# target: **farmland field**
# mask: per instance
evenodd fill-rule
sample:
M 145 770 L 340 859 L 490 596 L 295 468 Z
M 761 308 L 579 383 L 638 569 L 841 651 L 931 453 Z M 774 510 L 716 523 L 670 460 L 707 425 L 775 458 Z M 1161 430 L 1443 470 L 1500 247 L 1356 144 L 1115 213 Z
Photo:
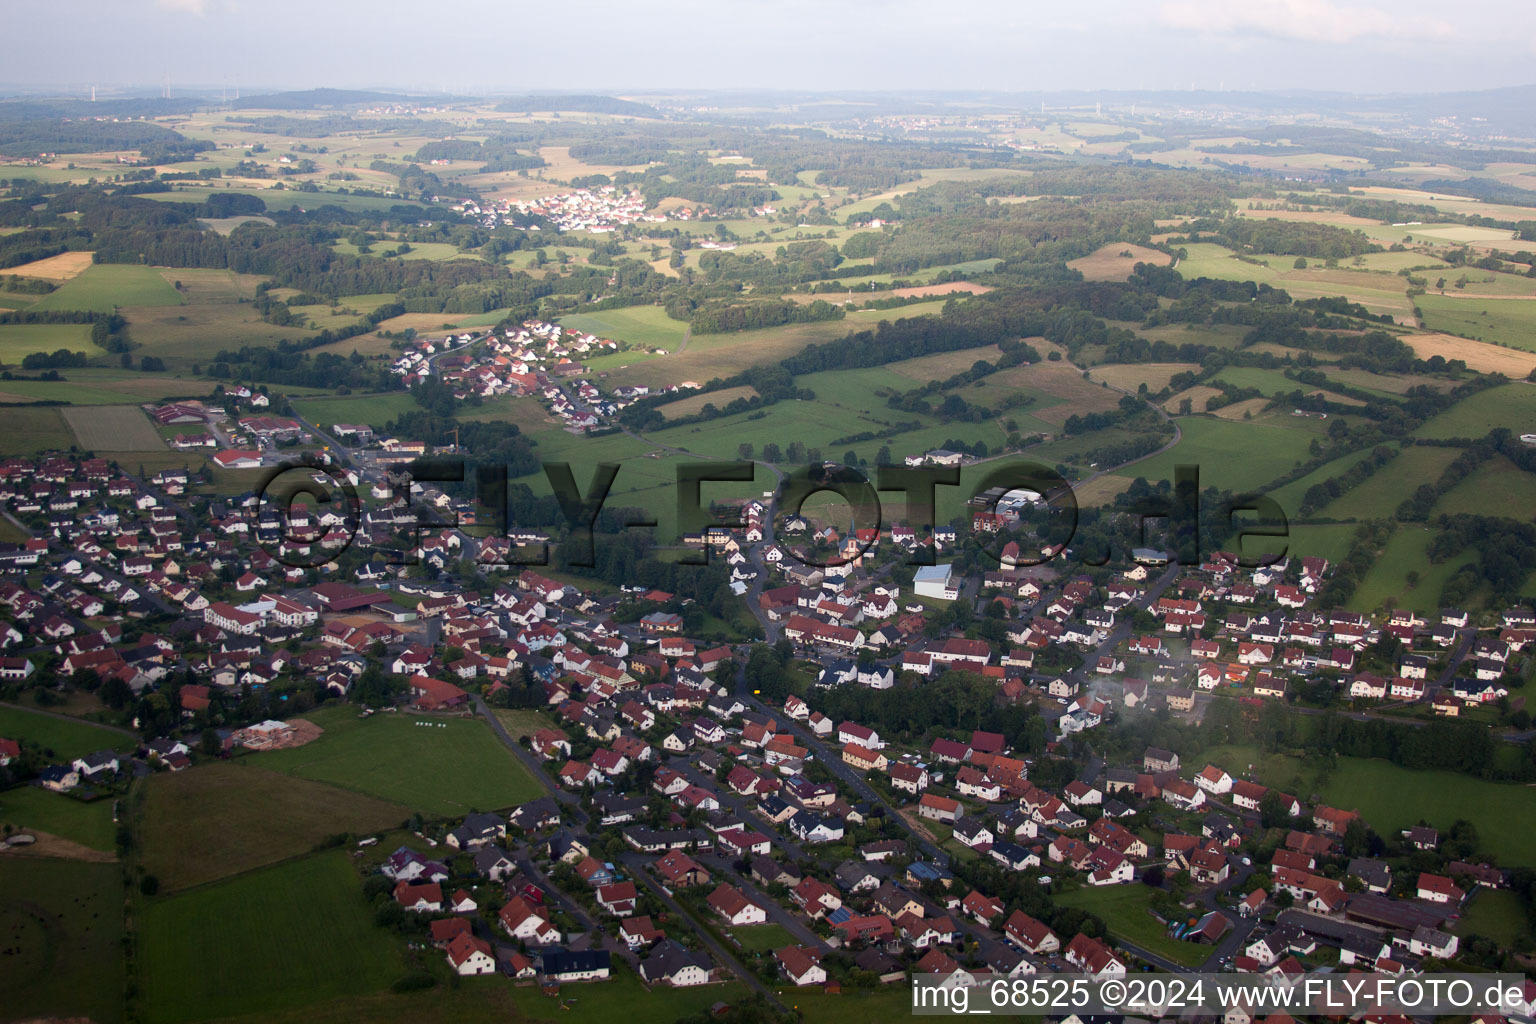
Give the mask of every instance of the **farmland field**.
M 252 758 L 230 763 L 203 765 L 192 771 L 158 774 L 145 783 L 142 809 L 145 821 L 143 862 L 146 870 L 158 876 L 163 889 L 177 891 L 309 852 L 326 837 L 345 832 L 365 834 L 398 824 L 410 815 L 404 806 L 254 766 Z
M 68 251 L 54 256 L 4 269 L 0 274 L 51 280 L 57 282 L 70 280 L 92 266 L 93 253 L 86 251 Z
M 185 300 L 154 268 L 135 265 L 95 264 L 31 306 L 33 310 L 85 310 L 110 313 L 118 307 L 173 306 L 182 304 Z
M 166 449 L 166 443 L 143 410 L 135 406 L 92 406 L 64 408 L 61 413 L 78 440 L 81 447 L 88 450 L 153 451 Z
M 321 738 L 302 747 L 250 755 L 249 765 L 324 782 L 398 803 L 431 816 L 462 815 L 470 811 L 505 808 L 537 796 L 542 790 L 517 759 L 499 743 L 482 720 L 423 718 L 400 714 L 381 714 L 362 721 L 353 707 L 335 707 L 307 715 L 326 731 Z
M 378 991 L 404 973 L 397 939 L 376 924 L 362 893 L 361 881 L 344 850 L 333 850 L 155 901 L 141 913 L 141 981 L 146 1021 L 167 1024 L 295 1008 L 314 1001 Z
M 1536 351 L 1536 302 L 1509 298 L 1461 297 L 1442 296 L 1431 293 L 1419 296 L 1416 301 L 1423 314 L 1424 327 L 1429 330 L 1451 333 L 1528 351 Z
M 1146 383 L 1150 392 L 1155 393 L 1168 386 L 1170 378 L 1179 373 L 1200 370 L 1199 364 L 1191 363 L 1146 363 L 1142 364 L 1098 365 L 1090 370 L 1091 379 L 1106 381 L 1111 387 L 1135 393 L 1141 383 Z
M 7 1020 L 84 1017 L 100 1024 L 114 1024 L 122 1019 L 124 985 L 122 875 L 119 865 L 53 859 L 12 857 L 0 859 L 0 947 L 7 955 L 0 955 L 0 1011 Z
M 1389 605 L 1430 613 L 1441 607 L 1440 591 L 1446 581 L 1461 567 L 1476 561 L 1475 555 L 1470 549 L 1437 564 L 1429 563 L 1427 552 L 1431 534 L 1427 529 L 1414 525 L 1404 525 L 1388 542 L 1384 552 L 1361 581 L 1349 604 L 1351 610 L 1370 611 Z M 1418 572 L 1420 577 L 1416 585 L 1409 587 L 1408 572 Z
M 1536 353 L 1498 346 L 1491 343 L 1475 341 L 1446 334 L 1411 334 L 1402 336 L 1402 340 L 1412 348 L 1418 358 L 1428 359 L 1437 354 L 1446 359 L 1462 359 L 1471 370 L 1487 373 L 1497 372 L 1516 379 L 1523 379 L 1536 368 Z
M 85 368 L 65 370 L 62 381 L 13 380 L 0 382 L 0 401 L 20 403 L 42 401 L 64 402 L 76 405 L 113 405 L 128 402 L 157 402 L 165 399 L 206 396 L 212 389 L 213 381 L 164 373 L 148 373 L 129 370 Z
M 9 706 L 0 706 L 0 736 L 29 741 L 47 751 L 49 757 L 72 758 L 102 749 L 129 750 L 137 744 L 135 736 L 80 720 L 53 716 Z
M 74 442 L 74 438 L 56 407 L 0 407 L 0 455 L 30 454 L 37 451 L 66 449 Z

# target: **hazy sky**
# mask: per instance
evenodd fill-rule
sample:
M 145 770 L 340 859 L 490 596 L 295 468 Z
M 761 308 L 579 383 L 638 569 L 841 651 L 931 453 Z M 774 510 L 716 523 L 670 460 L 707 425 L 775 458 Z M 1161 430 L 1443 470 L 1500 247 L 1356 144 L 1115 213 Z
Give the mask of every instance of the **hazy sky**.
M 167 71 L 175 83 L 297 88 L 324 86 L 503 91 L 544 89 L 621 91 L 651 88 L 943 89 L 1200 88 L 1305 88 L 1362 91 L 1445 91 L 1536 82 L 1536 4 L 1529 0 L 1485 0 L 1467 8 L 1437 0 L 1092 0 L 1088 2 L 881 0 L 661 0 L 642 2 L 480 0 L 65 0 L 30 4 L 10 0 L 5 20 L 11 44 L 0 72 L 3 83 L 61 86 L 158 83 Z

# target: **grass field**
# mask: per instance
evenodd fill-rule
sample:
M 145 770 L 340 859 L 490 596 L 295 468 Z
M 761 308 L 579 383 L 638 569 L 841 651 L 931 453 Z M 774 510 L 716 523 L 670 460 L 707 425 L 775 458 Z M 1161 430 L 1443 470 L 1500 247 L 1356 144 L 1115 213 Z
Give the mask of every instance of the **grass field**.
M 91 340 L 91 324 L 6 324 L 0 326 L 0 363 L 18 366 L 26 355 L 42 352 L 50 353 L 63 349 L 95 356 L 103 353 Z
M 41 401 L 56 401 L 79 405 L 106 405 L 153 402 L 173 397 L 200 397 L 208 395 L 214 384 L 210 380 L 164 373 L 148 373 L 122 369 L 84 368 L 65 371 L 63 381 L 42 381 L 22 380 L 0 381 L 0 401 L 18 403 Z
M 942 299 L 889 310 L 853 310 L 842 320 L 795 324 L 724 334 L 697 335 L 689 339 L 686 350 L 661 358 L 646 358 L 629 353 L 603 358 L 614 362 L 600 367 L 608 371 L 610 387 L 626 384 L 658 385 L 692 380 L 702 383 L 715 378 L 726 378 L 751 366 L 777 362 L 811 344 L 837 341 L 850 333 L 874 328 L 882 320 L 895 321 L 939 312 L 947 300 Z M 606 311 L 605 318 L 619 311 Z
M 1510 510 L 1536 507 L 1536 475 L 1520 469 L 1503 456 L 1496 456 L 1481 466 L 1439 500 L 1433 511 L 1434 515 L 1464 513 L 1478 515 L 1507 515 Z
M 157 774 L 145 784 L 143 801 L 145 870 L 158 876 L 165 890 L 180 890 L 310 852 L 321 840 L 339 833 L 365 834 L 399 824 L 410 815 L 404 806 L 250 765 L 248 760 L 200 766 L 195 771 Z
M 1096 887 L 1087 887 L 1056 897 L 1055 901 L 1063 905 L 1080 908 L 1101 917 L 1115 936 L 1185 966 L 1194 966 L 1203 962 L 1210 953 L 1209 947 L 1174 939 L 1167 935 L 1165 926 L 1150 914 L 1149 907 L 1154 892 L 1151 888 L 1138 884 Z
M 1319 510 L 1319 515 L 1337 519 L 1391 518 L 1399 504 L 1411 495 L 1416 488 L 1427 483 L 1433 485 L 1444 470 L 1461 453 L 1456 449 L 1413 446 L 1404 450 L 1394 459 L 1362 482 Z M 1369 451 L 1354 456 L 1355 463 L 1368 456 Z
M 1536 385 L 1520 381 L 1484 390 L 1460 402 L 1423 424 L 1416 434 L 1426 438 L 1480 438 L 1496 427 L 1505 427 L 1517 434 L 1531 432 L 1536 425 Z
M 150 355 L 164 359 L 175 371 L 200 363 L 206 367 L 222 349 L 237 349 L 245 344 L 275 346 L 281 341 L 293 341 L 312 335 L 312 331 L 304 327 L 279 327 L 262 321 L 253 304 L 221 301 L 181 305 L 145 304 L 126 306 L 120 311 L 129 321 L 129 332 L 139 346 L 135 351 L 135 356 Z
M 182 305 L 185 300 L 155 268 L 135 265 L 95 264 L 31 306 L 35 310 L 86 310 L 109 313 L 120 307 L 169 306 Z
M 637 306 L 586 314 L 575 314 L 560 318 L 559 323 L 566 328 L 583 331 L 607 339 L 626 342 L 631 345 L 675 351 L 683 342 L 689 329 L 686 321 L 672 320 L 661 306 Z
M 28 740 L 49 752 L 49 757 L 70 758 L 103 749 L 129 750 L 137 745 L 136 737 L 79 720 L 57 717 L 14 707 L 0 706 L 0 737 Z
M 294 399 L 292 404 L 295 410 L 312 423 L 328 431 L 337 423 L 367 424 L 380 431 L 390 421 L 405 413 L 415 411 L 420 408 L 409 394 L 400 393 L 355 397 Z
M 1422 313 L 1424 326 L 1429 330 L 1446 332 L 1529 351 L 1536 351 L 1536 302 L 1512 298 L 1458 297 L 1430 293 L 1418 297 L 1416 301 Z
M 74 443 L 74 436 L 63 419 L 57 407 L 0 407 L 0 455 L 26 455 L 50 449 L 65 450 Z
M 1389 540 L 1384 552 L 1358 586 L 1349 604 L 1351 610 L 1370 611 L 1389 605 L 1430 613 L 1440 607 L 1440 592 L 1445 582 L 1463 566 L 1477 561 L 1475 552 L 1467 550 L 1439 564 L 1431 564 L 1426 551 L 1433 534 L 1421 527 L 1406 524 Z M 1414 587 L 1408 585 L 1407 574 L 1410 570 L 1419 572 L 1420 578 Z
M 293 1009 L 275 1009 L 220 1019 L 221 1024 L 400 1024 L 459 1024 L 482 1021 L 560 1021 L 564 1024 L 603 1024 L 621 1018 L 631 1024 L 672 1024 L 681 1017 L 699 1014 L 718 1001 L 734 1005 L 745 999 L 749 991 L 739 982 L 673 989 L 661 985 L 648 990 L 633 973 L 619 965 L 607 982 L 564 986 L 557 997 L 546 996 L 537 987 L 516 987 L 501 977 L 468 979 L 457 987 L 438 986 L 426 991 L 407 993 L 375 992 L 325 1000 Z
M 10 825 L 18 829 L 36 829 L 109 854 L 114 850 L 115 827 L 112 819 L 114 799 L 100 799 L 89 803 L 33 786 L 24 786 L 0 792 L 0 825 Z
M 1202 759 L 1235 774 L 1247 774 L 1247 765 L 1254 764 L 1254 776 L 1262 783 L 1293 793 L 1306 802 L 1317 799 L 1331 806 L 1359 811 L 1378 834 L 1389 835 L 1424 820 L 1444 832 L 1460 818 L 1476 825 L 1481 848 L 1505 867 L 1536 864 L 1536 787 L 1491 782 L 1452 773 L 1404 768 L 1382 760 L 1340 757 L 1335 767 L 1325 771 L 1319 762 L 1283 754 L 1264 755 L 1255 746 L 1234 746 L 1209 749 Z
M 482 720 L 424 718 L 387 713 L 360 720 L 354 707 L 336 707 L 306 715 L 326 730 L 320 739 L 301 747 L 252 755 L 247 761 L 251 766 L 284 772 L 397 802 L 431 816 L 461 815 L 472 811 L 510 807 L 539 795 L 542 789 L 510 751 L 504 748 Z
M 121 868 L 117 865 L 52 859 L 12 857 L 0 860 L 0 991 L 0 1014 L 7 1020 L 87 1018 L 99 1024 L 112 1024 L 122 1019 L 124 978 L 122 947 L 123 922 Z
M 1127 469 L 1120 475 L 1139 476 L 1153 482 L 1163 479 L 1172 480 L 1175 465 L 1197 465 L 1200 471 L 1200 485 L 1240 491 L 1259 488 L 1291 468 L 1307 449 L 1312 435 L 1300 426 L 1294 428 L 1256 421 L 1231 421 L 1201 417 L 1182 417 L 1177 421 L 1182 433 L 1181 441 L 1170 450 Z
M 146 1020 L 154 1024 L 176 1024 L 233 1015 L 290 1009 L 324 999 L 379 991 L 404 972 L 397 938 L 375 925 L 347 852 L 337 849 L 154 902 L 141 914 L 141 982 Z
M 71 407 L 61 410 L 63 417 L 75 435 L 81 447 L 89 450 L 150 451 L 165 450 L 165 441 L 142 409 L 134 405 L 112 406 Z

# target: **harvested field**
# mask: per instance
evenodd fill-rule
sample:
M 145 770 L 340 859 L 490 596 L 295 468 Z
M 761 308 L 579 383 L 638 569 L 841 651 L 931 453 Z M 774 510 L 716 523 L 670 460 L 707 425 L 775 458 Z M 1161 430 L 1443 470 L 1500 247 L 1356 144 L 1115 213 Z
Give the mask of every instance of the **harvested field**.
M 1096 506 L 1109 504 L 1121 493 L 1129 488 L 1134 481 L 1131 477 L 1105 475 L 1080 485 L 1074 486 L 1073 493 L 1080 507 Z
M 1087 281 L 1124 281 L 1130 276 L 1137 262 L 1146 262 L 1166 267 L 1171 261 L 1171 256 L 1158 250 L 1124 243 L 1110 243 L 1103 246 L 1091 255 L 1067 262 L 1068 266 L 1081 272 Z
M 1002 354 L 995 344 L 973 348 L 962 349 L 903 360 L 889 364 L 885 367 L 887 371 L 909 379 L 923 383 L 935 380 L 943 380 L 970 369 L 977 361 L 994 361 Z M 990 379 L 1000 382 L 1001 374 Z
M 1212 397 L 1223 393 L 1219 389 L 1204 385 L 1198 385 L 1175 394 L 1163 403 L 1164 410 L 1173 414 L 1179 414 L 1182 402 L 1188 398 L 1191 402 L 1191 410 L 1196 413 L 1205 411 L 1205 403 Z
M 1111 387 L 1134 393 L 1142 383 L 1146 383 L 1150 392 L 1156 393 L 1168 386 L 1172 377 L 1183 372 L 1199 371 L 1200 365 L 1192 363 L 1149 363 L 1145 364 L 1113 364 L 1095 367 L 1090 372 L 1092 380 L 1107 382 Z
M 1243 419 L 1246 414 L 1257 415 L 1264 410 L 1269 403 L 1271 399 L 1260 397 L 1233 403 L 1214 411 L 1214 415 L 1222 419 L 1237 420 Z M 1330 395 L 1329 397 L 1338 400 L 1344 400 L 1339 396 Z
M 676 419 L 696 414 L 702 410 L 705 405 L 712 404 L 722 409 L 731 402 L 739 398 L 750 399 L 757 396 L 756 390 L 748 385 L 740 386 L 692 396 L 657 407 L 658 411 L 668 419 Z
M 1038 391 L 1059 400 L 1055 403 L 1045 402 L 1029 409 L 1030 415 L 1046 423 L 1058 425 L 1074 414 L 1105 411 L 1116 407 L 1121 397 L 1120 392 L 1085 379 L 1078 367 L 1062 362 L 1046 362 L 1007 370 L 994 375 L 989 379 L 1000 385 L 1022 386 Z
M 1536 353 L 1504 348 L 1486 343 L 1444 334 L 1415 334 L 1401 336 L 1401 340 L 1408 344 L 1419 358 L 1426 359 L 1434 355 L 1440 355 L 1447 359 L 1461 359 L 1472 370 L 1489 373 L 1497 372 L 1513 378 L 1525 378 L 1536 368 Z
M 0 846 L 0 857 L 40 857 L 98 863 L 112 863 L 118 859 L 114 854 L 92 848 L 76 842 L 33 829 L 26 829 L 28 833 L 34 836 L 36 841 L 29 845 Z
M 980 295 L 992 291 L 990 287 L 966 281 L 957 281 L 944 284 L 938 284 L 900 288 L 882 294 L 901 298 L 935 296 L 959 293 Z
M 136 406 L 103 406 L 65 407 L 60 411 L 82 448 L 89 450 L 150 451 L 164 450 L 167 445 L 143 410 Z
M 5 274 L 46 279 L 54 281 L 68 281 L 81 273 L 92 265 L 93 252 L 67 252 L 30 263 L 0 270 L 0 274 Z

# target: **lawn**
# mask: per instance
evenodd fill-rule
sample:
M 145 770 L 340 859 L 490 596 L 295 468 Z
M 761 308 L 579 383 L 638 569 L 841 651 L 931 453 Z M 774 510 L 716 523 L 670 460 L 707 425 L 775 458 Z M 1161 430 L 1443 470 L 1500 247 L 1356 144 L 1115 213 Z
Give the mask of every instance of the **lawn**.
M 142 912 L 139 942 L 144 1019 L 152 1024 L 165 1024 L 292 1009 L 330 998 L 378 992 L 404 973 L 399 939 L 375 925 L 358 876 L 344 850 L 334 850 L 156 901 Z
M 1480 888 L 1454 928 L 1461 936 L 1480 935 L 1492 939 L 1504 948 L 1516 948 L 1532 933 L 1525 900 L 1518 894 L 1509 890 L 1492 889 Z
M 1143 477 L 1152 482 L 1173 478 L 1175 465 L 1195 465 L 1200 469 L 1200 488 L 1215 487 L 1236 492 L 1257 489 L 1290 469 L 1306 451 L 1312 435 L 1304 428 L 1249 421 L 1229 421 L 1212 418 L 1185 416 L 1177 420 L 1182 433 L 1181 440 L 1174 448 L 1125 470 L 1121 475 Z
M 542 789 L 517 759 L 492 734 L 487 724 L 481 719 L 429 718 L 391 713 L 360 720 L 354 707 L 335 707 L 306 715 L 327 731 L 320 739 L 301 747 L 251 755 L 245 762 L 252 766 L 284 772 L 393 801 L 430 816 L 441 817 L 509 807 L 541 795 Z
M 1096 887 L 1087 887 L 1053 898 L 1062 905 L 1080 908 L 1101 917 L 1113 935 L 1181 965 L 1194 966 L 1203 962 L 1210 954 L 1210 948 L 1174 939 L 1167 935 L 1165 926 L 1151 915 L 1149 908 L 1154 891 L 1149 887 L 1138 884 Z
M 252 766 L 253 760 L 203 765 L 191 771 L 159 774 L 146 781 L 142 795 L 144 869 L 158 877 L 164 890 L 180 890 L 310 852 L 325 838 L 342 833 L 365 834 L 398 825 L 410 815 L 406 807 L 320 783 Z
M 45 750 L 49 757 L 70 758 L 103 749 L 129 750 L 137 745 L 136 739 L 129 735 L 80 720 L 60 718 L 15 707 L 0 706 L 0 737 L 30 741 Z
M 530 736 L 538 730 L 553 727 L 554 723 L 548 716 L 531 709 L 513 709 L 499 708 L 493 710 L 496 718 L 514 739 L 520 739 L 525 736 Z
M 91 324 L 6 324 L 0 326 L 0 364 L 19 365 L 25 356 L 40 352 L 51 353 L 60 349 L 85 353 L 89 356 L 101 355 L 103 351 L 91 341 Z
M 1536 303 L 1521 299 L 1441 296 L 1431 293 L 1419 296 L 1416 301 L 1422 313 L 1424 327 L 1429 330 L 1454 334 L 1536 352 Z M 1468 291 L 1479 286 L 1469 284 Z
M 24 786 L 0 792 L 0 826 L 10 825 L 19 830 L 38 830 L 109 854 L 114 850 L 115 828 L 113 821 L 113 799 L 103 799 L 87 802 L 35 786 Z
M 83 1017 L 101 1024 L 112 1024 L 122 1019 L 124 978 L 121 868 L 116 864 L 101 864 L 55 859 L 13 857 L 0 860 L 0 1014 L 8 1020 Z
M 782 1002 L 801 1015 L 806 1024 L 889 1024 L 912 1014 L 912 994 L 909 984 L 899 982 L 870 990 L 844 989 L 841 993 L 830 994 L 815 986 L 776 989 Z
M 770 951 L 797 943 L 793 936 L 781 925 L 771 923 L 761 925 L 733 928 L 728 933 L 741 945 L 742 949 L 749 952 Z
M 95 264 L 31 306 L 31 310 L 87 310 L 99 312 L 112 312 L 119 307 L 177 306 L 186 301 L 154 267 L 122 264 Z

